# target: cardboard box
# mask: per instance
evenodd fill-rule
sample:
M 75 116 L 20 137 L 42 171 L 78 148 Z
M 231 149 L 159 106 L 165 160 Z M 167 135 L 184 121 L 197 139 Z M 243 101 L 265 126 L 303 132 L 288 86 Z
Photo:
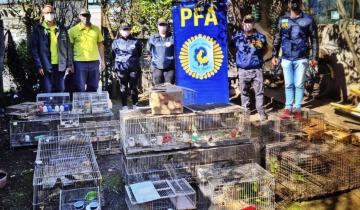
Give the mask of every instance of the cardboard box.
M 153 87 L 150 93 L 150 107 L 152 111 L 152 114 L 156 115 L 160 115 L 179 114 L 183 113 L 183 98 L 182 89 L 176 86 L 168 84 L 164 84 L 164 85 Z

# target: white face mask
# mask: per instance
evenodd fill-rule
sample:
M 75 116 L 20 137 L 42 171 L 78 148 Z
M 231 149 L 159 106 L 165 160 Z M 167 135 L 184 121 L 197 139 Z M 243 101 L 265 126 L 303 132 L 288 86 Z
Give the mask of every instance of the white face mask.
M 158 30 L 160 34 L 166 34 L 167 30 L 167 26 L 158 26 Z
M 49 22 L 53 21 L 55 18 L 55 14 L 53 13 L 49 13 L 44 15 L 44 19 Z
M 243 27 L 244 31 L 249 32 L 247 31 L 252 31 L 254 28 L 252 23 L 244 23 Z
M 81 22 L 85 25 L 89 25 L 90 23 L 90 17 L 86 17 L 82 16 L 83 17 L 80 17 Z
M 125 38 L 129 37 L 130 35 L 130 31 L 126 30 L 120 30 L 120 35 Z

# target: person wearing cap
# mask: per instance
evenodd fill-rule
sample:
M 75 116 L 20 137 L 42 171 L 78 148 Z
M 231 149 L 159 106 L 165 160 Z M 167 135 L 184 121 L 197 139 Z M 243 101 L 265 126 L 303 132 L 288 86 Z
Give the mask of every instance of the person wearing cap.
M 174 50 L 174 39 L 172 35 L 169 30 L 169 26 L 167 21 L 163 19 L 159 19 L 157 23 L 158 25 L 158 33 L 151 36 L 148 41 L 147 46 L 147 50 L 151 56 L 151 65 L 150 67 L 152 71 L 153 77 L 153 82 L 155 85 L 163 83 L 169 83 L 174 84 L 175 80 L 175 73 Z
M 31 39 L 31 52 L 34 62 L 36 71 L 37 71 L 41 79 L 41 90 L 43 93 L 58 92 L 64 92 L 64 76 L 66 71 L 72 71 L 73 62 L 72 57 L 72 49 L 66 29 L 55 22 L 55 13 L 54 8 L 50 5 L 46 5 L 42 10 L 43 21 L 35 26 Z
M 236 32 L 232 39 L 232 45 L 236 50 L 236 63 L 238 71 L 239 79 L 239 87 L 240 89 L 242 106 L 248 109 L 250 108 L 250 91 L 252 86 L 255 93 L 256 103 L 256 107 L 257 111 L 260 116 L 260 120 L 263 121 L 267 120 L 267 116 L 264 110 L 263 105 L 264 95 L 263 74 L 262 70 L 264 62 L 263 58 L 266 53 L 268 49 L 266 38 L 263 34 L 259 32 L 254 28 L 255 24 L 254 18 L 250 15 L 244 17 L 242 24 L 243 31 Z
M 286 96 L 285 108 L 281 116 L 284 119 L 288 118 L 293 114 L 295 119 L 301 121 L 302 117 L 301 106 L 304 94 L 306 74 L 309 68 L 309 66 L 316 67 L 318 62 L 319 46 L 317 30 L 317 27 L 313 17 L 302 12 L 301 8 L 302 4 L 302 0 L 290 0 L 288 4 L 289 12 L 279 19 L 279 22 L 274 37 L 272 65 L 279 65 L 279 52 L 281 47 L 282 53 L 281 65 L 283 70 L 285 83 L 285 98 Z
M 100 28 L 90 23 L 91 16 L 90 12 L 86 9 L 82 9 L 79 16 L 81 22 L 69 29 L 69 34 L 70 40 L 73 46 L 74 58 L 74 88 L 76 92 L 93 92 L 97 91 L 99 83 L 100 77 L 99 67 L 103 71 L 105 67 L 103 38 Z
M 140 62 L 140 58 L 142 54 L 142 46 L 140 41 L 136 38 L 132 36 L 131 31 L 131 25 L 126 23 L 121 25 L 119 32 L 119 37 L 113 41 L 112 46 L 112 50 L 115 55 L 115 70 L 117 78 L 120 84 L 120 94 L 123 110 L 128 110 L 127 99 L 128 101 L 128 87 L 130 87 L 133 109 L 136 108 L 138 101 L 138 90 L 137 86 L 139 78 L 141 71 Z

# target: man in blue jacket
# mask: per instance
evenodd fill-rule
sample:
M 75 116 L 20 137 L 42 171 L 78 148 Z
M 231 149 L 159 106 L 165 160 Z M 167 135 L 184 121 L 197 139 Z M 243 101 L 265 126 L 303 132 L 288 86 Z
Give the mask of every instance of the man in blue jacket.
M 293 113 L 295 120 L 302 120 L 301 107 L 304 94 L 304 85 L 306 77 L 305 74 L 309 67 L 309 63 L 313 67 L 317 66 L 319 46 L 318 42 L 317 27 L 314 19 L 301 11 L 302 0 L 290 0 L 288 4 L 290 12 L 279 19 L 279 21 L 274 38 L 273 57 L 272 61 L 273 65 L 279 65 L 279 59 L 278 59 L 280 48 L 282 49 L 282 56 L 281 63 L 283 70 L 285 82 L 285 92 L 286 100 L 284 112 L 281 117 L 285 119 L 290 117 Z
M 128 96 L 128 87 L 130 87 L 133 109 L 136 108 L 138 101 L 138 88 L 137 86 L 140 74 L 141 74 L 140 59 L 142 52 L 142 46 L 140 41 L 131 35 L 131 26 L 128 24 L 122 24 L 120 28 L 119 34 L 119 38 L 115 40 L 112 44 L 112 49 L 115 54 L 115 69 L 118 80 L 120 84 L 120 93 L 123 110 L 128 110 L 127 102 Z
M 67 32 L 64 28 L 56 24 L 55 19 L 55 13 L 53 7 L 50 5 L 46 5 L 42 11 L 44 21 L 36 25 L 33 32 L 31 42 L 31 48 L 36 70 L 41 78 L 41 88 L 43 93 L 56 92 L 64 92 L 64 76 L 66 71 L 70 72 L 73 69 L 72 50 Z
M 250 96 L 251 86 L 254 90 L 256 99 L 256 108 L 260 116 L 260 121 L 265 121 L 267 118 L 263 106 L 264 91 L 263 80 L 263 75 L 262 68 L 264 63 L 263 58 L 268 50 L 268 46 L 267 44 L 266 37 L 254 28 L 255 23 L 253 17 L 250 15 L 245 16 L 242 24 L 243 30 L 236 33 L 232 40 L 233 41 L 232 45 L 235 45 L 236 49 L 236 63 L 238 71 L 239 77 L 239 87 L 240 89 L 242 106 L 249 109 L 250 103 Z

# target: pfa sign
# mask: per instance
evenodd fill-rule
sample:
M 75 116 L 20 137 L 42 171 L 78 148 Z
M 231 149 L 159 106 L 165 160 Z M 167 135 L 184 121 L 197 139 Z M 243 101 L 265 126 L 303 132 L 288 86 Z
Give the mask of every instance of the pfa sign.
M 182 86 L 196 90 L 198 98 L 196 102 L 199 104 L 212 103 L 228 103 L 229 99 L 227 51 L 227 19 L 226 6 L 225 2 L 220 1 L 215 5 L 196 5 L 196 1 L 188 1 L 186 2 L 179 2 L 174 4 L 173 9 L 174 36 L 175 40 L 176 72 L 176 81 L 177 85 Z

